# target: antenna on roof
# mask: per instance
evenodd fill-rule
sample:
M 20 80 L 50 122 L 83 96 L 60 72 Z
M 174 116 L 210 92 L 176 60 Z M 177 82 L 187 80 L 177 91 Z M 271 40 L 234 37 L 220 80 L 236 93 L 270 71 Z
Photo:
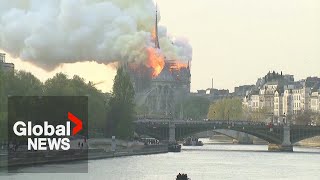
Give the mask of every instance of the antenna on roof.
M 212 90 L 213 88 L 213 77 L 212 79 Z

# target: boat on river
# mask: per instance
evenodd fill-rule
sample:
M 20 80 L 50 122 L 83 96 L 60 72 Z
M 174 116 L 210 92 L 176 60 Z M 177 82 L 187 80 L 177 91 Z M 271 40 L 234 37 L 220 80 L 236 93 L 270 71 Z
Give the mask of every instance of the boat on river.
M 200 139 L 193 137 L 189 137 L 186 139 L 185 140 L 183 144 L 185 146 L 203 146 L 203 142 L 201 141 L 198 140 Z

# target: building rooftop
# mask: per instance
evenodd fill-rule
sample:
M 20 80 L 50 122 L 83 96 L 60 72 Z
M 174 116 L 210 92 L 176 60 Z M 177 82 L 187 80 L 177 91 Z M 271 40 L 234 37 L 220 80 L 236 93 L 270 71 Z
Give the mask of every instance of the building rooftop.
M 0 66 L 1 70 L 6 71 L 13 71 L 14 69 L 14 64 L 12 63 L 6 63 L 5 58 L 6 54 L 2 53 L 0 53 Z
M 168 65 L 167 67 L 167 63 L 166 65 L 161 72 L 157 77 L 152 80 L 154 81 L 158 81 L 169 82 L 173 82 L 175 81 L 170 71 Z
M 2 53 L 0 53 L 0 63 L 5 63 L 5 58 L 6 54 Z

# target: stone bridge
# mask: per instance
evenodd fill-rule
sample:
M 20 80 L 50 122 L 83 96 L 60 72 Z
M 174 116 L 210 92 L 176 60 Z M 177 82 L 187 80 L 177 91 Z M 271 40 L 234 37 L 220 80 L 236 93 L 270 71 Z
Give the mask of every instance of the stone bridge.
M 166 140 L 170 142 L 174 142 L 177 140 L 181 140 L 184 138 L 200 132 L 222 129 L 228 129 L 241 132 L 252 135 L 269 142 L 269 150 L 271 151 L 275 150 L 280 151 L 293 151 L 292 144 L 308 138 L 320 135 L 320 126 L 285 125 L 280 125 L 276 126 L 259 122 L 247 121 L 227 121 L 223 120 L 205 121 L 193 121 L 162 119 L 157 120 L 145 119 L 141 119 L 134 122 L 135 126 L 135 132 L 139 134 L 149 135 L 160 140 Z

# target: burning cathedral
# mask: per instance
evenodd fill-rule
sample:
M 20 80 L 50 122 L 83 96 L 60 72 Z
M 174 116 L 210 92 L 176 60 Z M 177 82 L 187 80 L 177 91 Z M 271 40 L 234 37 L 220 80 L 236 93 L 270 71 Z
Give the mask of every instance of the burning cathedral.
M 158 13 L 156 10 L 156 15 L 154 32 L 152 34 L 154 43 L 154 47 L 147 48 L 149 58 L 148 59 L 147 65 L 139 63 L 130 63 L 126 66 L 132 80 L 136 95 L 135 97 L 136 105 L 143 108 L 143 113 L 138 114 L 138 116 L 169 118 L 171 118 L 175 116 L 177 102 L 181 99 L 187 96 L 190 92 L 191 75 L 190 70 L 190 62 L 186 63 L 176 59 L 168 59 L 161 54 L 161 49 L 158 34 Z

